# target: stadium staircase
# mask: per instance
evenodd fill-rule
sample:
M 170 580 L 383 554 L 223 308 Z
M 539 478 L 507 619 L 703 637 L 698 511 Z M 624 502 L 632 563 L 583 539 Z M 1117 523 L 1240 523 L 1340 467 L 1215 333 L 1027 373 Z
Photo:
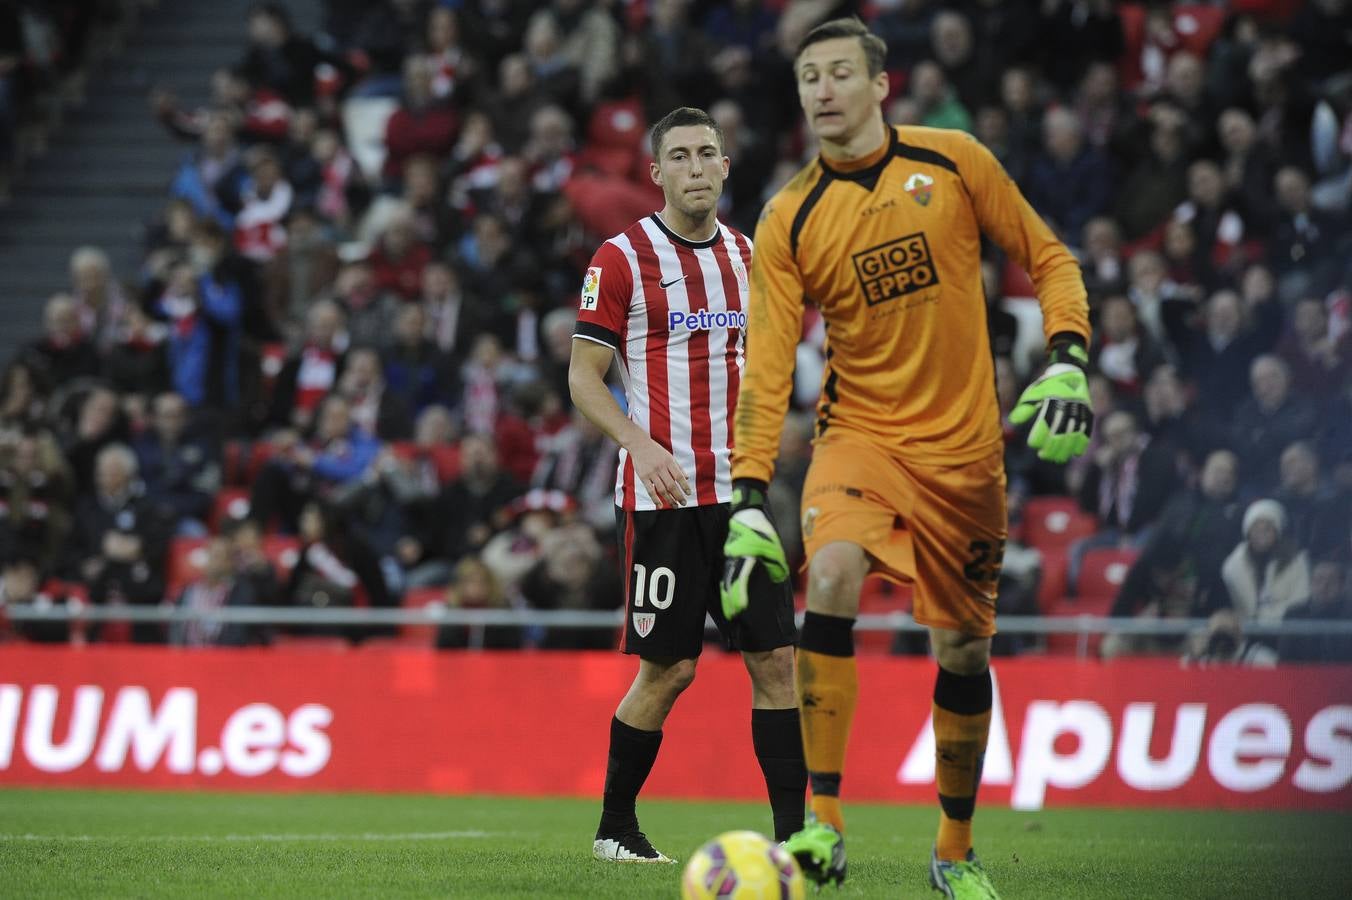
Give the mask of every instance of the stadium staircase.
M 141 261 L 144 226 L 163 207 L 172 173 L 189 146 L 170 136 L 150 112 L 149 91 L 160 85 L 174 92 L 187 108 L 208 100 L 212 71 L 240 59 L 246 44 L 246 17 L 252 0 L 162 0 L 155 8 L 145 11 L 122 51 L 97 63 L 89 78 L 85 105 L 67 111 L 43 158 L 32 161 L 15 183 L 13 200 L 0 215 L 0 364 L 40 332 L 43 304 L 50 294 L 68 286 L 68 258 L 75 247 L 91 243 L 107 250 L 118 278 L 134 284 Z M 287 3 L 297 30 L 311 34 L 321 21 L 321 0 L 291 0 Z

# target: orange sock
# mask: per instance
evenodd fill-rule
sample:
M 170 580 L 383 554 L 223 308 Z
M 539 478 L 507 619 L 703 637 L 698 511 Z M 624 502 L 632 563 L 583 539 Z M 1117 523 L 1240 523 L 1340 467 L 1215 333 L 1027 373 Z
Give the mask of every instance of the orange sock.
M 941 810 L 936 846 L 938 858 L 946 860 L 963 860 L 972 845 L 972 820 L 991 719 L 989 675 L 985 673 L 979 676 L 958 676 L 941 669 L 933 709 L 933 722 L 936 744 L 936 778 Z M 962 713 L 949 709 L 947 705 L 960 707 Z
M 812 788 L 810 808 L 817 819 L 843 832 L 844 825 L 839 794 L 846 748 L 858 693 L 858 677 L 855 657 L 832 655 L 799 648 L 797 656 L 797 683 L 805 759 Z

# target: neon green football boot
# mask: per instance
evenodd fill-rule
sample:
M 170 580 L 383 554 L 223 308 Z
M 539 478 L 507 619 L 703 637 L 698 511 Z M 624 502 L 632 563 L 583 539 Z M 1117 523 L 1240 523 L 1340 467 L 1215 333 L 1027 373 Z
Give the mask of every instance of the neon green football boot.
M 846 859 L 843 835 L 831 825 L 819 822 L 810 815 L 805 827 L 788 838 L 783 844 L 784 848 L 795 857 L 805 877 L 818 885 L 833 883 L 840 886 L 846 878 Z
M 969 850 L 966 859 L 962 861 L 939 860 L 934 849 L 930 862 L 930 885 L 937 891 L 954 900 L 998 900 L 998 895 L 991 884 L 987 875 L 973 851 Z

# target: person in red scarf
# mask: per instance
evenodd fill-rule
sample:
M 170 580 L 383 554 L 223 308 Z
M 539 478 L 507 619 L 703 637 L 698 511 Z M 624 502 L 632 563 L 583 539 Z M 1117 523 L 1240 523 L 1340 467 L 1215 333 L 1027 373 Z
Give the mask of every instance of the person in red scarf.
M 319 402 L 335 387 L 347 345 L 344 317 L 341 308 L 334 301 L 322 300 L 312 306 L 306 316 L 304 340 L 283 365 L 277 379 L 269 421 L 276 425 L 290 425 L 303 429 L 309 427 Z

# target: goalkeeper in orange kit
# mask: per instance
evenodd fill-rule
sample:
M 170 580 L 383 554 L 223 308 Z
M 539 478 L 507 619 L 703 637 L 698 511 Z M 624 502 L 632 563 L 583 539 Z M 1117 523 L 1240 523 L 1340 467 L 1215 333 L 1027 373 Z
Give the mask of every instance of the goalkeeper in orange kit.
M 786 843 L 817 882 L 843 880 L 846 872 L 840 790 L 857 685 L 852 633 L 863 578 L 870 573 L 915 584 L 914 618 L 928 627 L 938 671 L 932 697 L 940 823 L 930 863 L 930 884 L 949 897 L 995 897 L 988 878 L 972 851 L 971 826 L 992 708 L 989 658 L 998 580 L 1007 530 L 1002 440 L 980 272 L 981 238 L 987 235 L 1030 273 L 1042 307 L 1050 365 L 1020 399 L 1011 419 L 1034 422 L 1028 439 L 1044 459 L 1062 462 L 1085 451 L 1093 423 L 1084 371 L 1089 331 L 1085 291 L 1077 262 L 1034 212 L 991 154 L 970 136 L 953 130 L 886 126 L 879 106 L 888 93 L 884 44 L 855 18 L 822 23 L 802 40 L 794 63 L 801 105 L 822 152 L 767 204 L 756 231 L 747 332 L 747 360 L 735 422 L 733 515 L 725 548 L 724 608 L 732 614 L 745 607 L 747 574 L 758 564 L 782 565 L 782 550 L 762 506 L 773 471 L 805 304 L 817 305 L 826 323 L 826 359 L 811 463 L 802 498 L 802 530 L 807 557 L 807 609 L 797 657 L 797 679 L 813 821 Z

